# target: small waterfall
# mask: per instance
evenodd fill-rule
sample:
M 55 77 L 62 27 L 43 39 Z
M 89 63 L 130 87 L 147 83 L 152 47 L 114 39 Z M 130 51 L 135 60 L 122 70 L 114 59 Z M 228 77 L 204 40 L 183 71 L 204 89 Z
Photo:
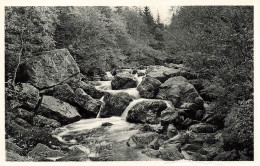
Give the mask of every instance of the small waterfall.
M 156 99 L 148 99 L 144 98 L 140 98 L 136 100 L 134 100 L 131 102 L 129 104 L 122 114 L 121 117 L 121 118 L 125 120 L 129 110 L 138 103 L 144 101 L 156 101 Z
M 131 102 L 129 104 L 122 114 L 121 113 L 121 117 L 124 121 L 125 120 L 129 110 L 138 103 L 144 101 L 164 101 L 168 108 L 170 107 L 171 109 L 173 106 L 171 102 L 171 101 L 166 100 L 154 99 L 139 98 L 139 99 L 134 100 Z
M 115 77 L 110 73 L 112 72 L 106 72 L 106 75 L 110 81 L 111 80 Z
M 100 118 L 100 112 L 103 107 L 104 106 L 101 106 L 96 118 Z M 99 101 L 102 101 L 100 102 L 104 103 L 104 97 L 103 95 Z
M 95 86 L 96 89 L 104 91 L 109 90 L 110 90 L 112 89 L 111 85 L 111 81 L 97 81 L 101 84 L 97 86 Z

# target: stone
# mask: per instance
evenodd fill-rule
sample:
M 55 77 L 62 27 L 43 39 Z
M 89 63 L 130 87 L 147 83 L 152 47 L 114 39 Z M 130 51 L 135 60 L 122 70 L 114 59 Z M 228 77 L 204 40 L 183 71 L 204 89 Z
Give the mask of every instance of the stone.
M 181 150 L 189 151 L 196 152 L 202 148 L 200 145 L 194 144 L 185 144 L 182 148 L 181 146 Z
M 196 112 L 195 119 L 200 121 L 200 119 L 201 121 L 205 113 L 205 110 L 199 110 Z
M 44 116 L 48 118 L 54 119 L 61 123 L 62 125 L 74 122 L 80 119 L 81 116 L 80 115 L 75 107 L 67 103 L 55 98 L 51 96 L 43 96 L 42 102 L 37 111 L 37 113 Z
M 104 97 L 104 92 L 101 91 L 95 88 L 96 87 L 90 84 L 88 84 L 82 81 L 80 81 L 77 83 L 77 87 L 83 89 L 85 93 L 86 93 L 91 96 L 91 97 L 95 99 L 100 99 L 103 95 Z
M 17 108 L 13 110 L 12 113 L 14 113 L 15 116 L 19 118 L 23 119 L 30 123 L 32 122 L 32 119 L 34 115 L 34 113 L 29 111 L 22 108 Z
M 121 116 L 121 115 L 132 100 L 132 99 L 128 93 L 124 92 L 119 92 L 121 93 L 112 94 L 108 93 L 104 96 L 104 100 L 105 104 L 103 108 L 100 112 L 100 116 L 101 118 L 115 116 Z
M 85 110 L 79 110 L 82 117 L 87 118 L 92 117 L 96 117 L 100 110 L 100 109 L 102 106 L 103 105 L 101 101 L 92 98 L 92 97 L 85 93 L 83 89 L 79 88 L 75 90 L 74 99 L 75 103 L 76 103 L 84 109 Z
M 150 148 L 145 148 L 147 149 L 144 149 L 140 152 L 144 153 L 148 156 L 154 158 L 158 158 L 160 154 L 159 150 L 155 150 Z
M 164 128 L 161 124 L 143 124 L 141 128 L 139 130 L 144 132 L 148 132 L 148 131 L 152 132 L 156 132 L 161 134 L 163 132 Z
M 194 124 L 201 123 L 199 121 L 188 118 L 186 118 L 181 125 L 180 128 L 184 130 L 188 128 L 190 126 Z
M 60 151 L 58 150 L 54 150 L 43 144 L 39 143 L 28 153 L 28 156 L 33 158 L 46 157 L 57 157 L 65 155 Z
M 168 76 L 167 76 L 163 73 L 166 71 L 170 70 L 172 69 L 167 67 L 161 66 L 149 66 L 146 72 L 146 77 L 150 77 L 158 80 L 163 83 L 164 82 L 170 77 Z
M 199 109 L 200 108 L 203 108 L 204 101 L 203 100 L 198 93 L 194 87 L 194 86 L 187 82 L 187 81 L 188 80 L 181 76 L 177 76 L 179 77 L 173 77 L 164 82 L 160 87 L 160 88 L 156 97 L 158 99 L 170 100 L 175 107 L 178 108 L 183 104 L 186 103 L 193 103 L 197 105 Z
M 54 86 L 79 73 L 80 72 L 79 68 L 70 53 L 67 49 L 55 49 L 55 50 L 43 52 L 39 55 L 38 56 L 34 56 L 20 65 L 20 78 L 21 82 L 27 82 L 36 87 L 40 89 L 47 88 Z
M 184 157 L 179 151 L 177 148 L 172 147 L 170 148 L 164 148 L 159 150 L 160 154 L 160 156 L 159 157 L 164 160 L 168 160 L 172 161 L 184 159 Z
M 31 127 L 31 126 L 28 122 L 23 119 L 19 118 L 16 118 L 15 121 L 17 124 L 25 128 Z
M 189 127 L 190 132 L 191 131 L 197 133 L 212 133 L 217 131 L 217 127 L 213 125 L 204 123 L 200 123 L 192 125 Z
M 176 128 L 173 124 L 169 124 L 167 128 L 167 134 L 168 138 L 171 138 L 178 134 L 178 132 Z
M 22 156 L 19 154 L 13 151 L 6 151 L 6 161 L 19 161 L 17 162 L 26 161 L 33 161 L 33 158 Z
M 23 150 L 22 148 L 16 145 L 13 141 L 14 141 L 13 138 L 8 138 L 10 139 L 5 139 L 5 147 L 7 151 L 12 151 L 18 154 L 21 154 Z
M 85 161 L 89 160 L 87 155 L 81 148 L 77 147 L 73 147 L 66 156 L 63 157 L 56 160 L 57 161 Z
M 74 92 L 72 88 L 66 83 L 64 84 L 55 86 L 53 90 L 53 96 L 58 99 L 72 104 L 74 103 Z
M 158 133 L 152 132 L 145 132 L 147 133 L 142 133 L 136 134 L 132 136 L 127 140 L 127 144 L 129 147 L 138 148 L 146 148 L 150 143 L 156 139 L 158 139 L 159 135 Z
M 51 127 L 56 128 L 61 126 L 61 124 L 57 121 L 53 119 L 50 119 L 40 115 L 35 115 L 37 116 L 33 117 L 33 125 L 41 127 Z
M 160 123 L 160 119 L 161 111 L 162 111 L 168 107 L 164 101 L 158 101 L 154 100 L 156 101 L 143 101 L 138 103 L 131 108 L 128 112 L 126 119 L 128 122 L 137 123 L 143 123 L 156 124 Z
M 159 89 L 159 88 L 161 84 L 162 83 L 158 80 L 154 78 L 150 78 L 148 77 L 146 78 L 145 78 L 137 88 L 137 89 L 139 92 L 141 97 L 146 98 L 155 98 Z
M 19 87 L 19 96 L 18 94 L 19 101 L 22 105 L 29 109 L 33 110 L 37 105 L 40 98 L 39 94 L 39 90 L 33 86 L 27 83 L 21 83 L 21 85 Z
M 177 126 L 178 126 L 182 123 L 184 118 L 181 116 L 179 114 L 177 110 L 173 108 L 167 108 L 161 112 L 161 123 L 162 125 L 166 125 L 172 123 Z
M 132 74 L 125 72 L 123 73 L 118 73 L 113 79 L 111 83 L 112 89 L 115 90 L 122 89 L 135 88 L 137 85 L 137 81 L 136 76 L 135 78 Z
M 217 155 L 214 159 L 214 161 L 236 161 L 240 158 L 239 157 L 238 153 L 235 149 L 231 151 L 225 151 L 218 154 Z

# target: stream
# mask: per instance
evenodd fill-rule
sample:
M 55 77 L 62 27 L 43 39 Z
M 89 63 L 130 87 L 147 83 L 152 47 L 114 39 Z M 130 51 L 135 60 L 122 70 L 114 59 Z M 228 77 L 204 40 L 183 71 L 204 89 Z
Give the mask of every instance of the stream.
M 55 137 L 62 143 L 70 149 L 79 149 L 84 153 L 80 160 L 87 161 L 91 161 L 95 160 L 102 161 L 139 161 L 162 160 L 158 158 L 152 158 L 145 155 L 141 153 L 141 149 L 137 149 L 127 146 L 126 142 L 130 137 L 138 132 L 141 125 L 140 124 L 130 123 L 126 121 L 126 117 L 129 110 L 138 103 L 144 101 L 155 101 L 160 99 L 150 99 L 140 98 L 139 92 L 137 91 L 137 87 L 133 88 L 117 90 L 112 90 L 111 85 L 111 81 L 113 77 L 110 72 L 105 72 L 110 81 L 99 81 L 100 85 L 96 86 L 95 85 L 96 89 L 107 92 L 113 94 L 124 92 L 128 93 L 132 97 L 133 101 L 128 105 L 120 117 L 100 118 L 98 113 L 97 118 L 91 119 L 84 119 L 56 129 L 53 135 Z M 138 76 L 136 73 L 134 76 L 136 77 L 138 86 L 142 81 L 145 76 Z M 169 101 L 163 100 L 167 105 L 167 107 L 172 107 L 171 102 Z M 57 157 L 52 160 L 57 160 L 63 157 Z M 103 102 L 104 96 L 99 100 Z M 145 70 L 140 71 L 145 73 Z

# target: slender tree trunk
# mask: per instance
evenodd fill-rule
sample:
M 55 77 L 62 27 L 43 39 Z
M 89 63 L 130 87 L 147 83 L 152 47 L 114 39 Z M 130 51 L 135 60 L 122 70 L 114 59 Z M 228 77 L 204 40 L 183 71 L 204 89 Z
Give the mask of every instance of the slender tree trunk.
M 21 57 L 23 49 L 24 42 L 23 39 L 23 32 L 22 30 L 20 38 L 21 42 L 21 48 L 19 52 L 18 58 L 18 62 L 16 67 L 14 71 L 14 77 L 13 75 L 12 86 L 14 90 L 15 88 L 15 81 L 17 76 L 17 72 L 21 62 Z

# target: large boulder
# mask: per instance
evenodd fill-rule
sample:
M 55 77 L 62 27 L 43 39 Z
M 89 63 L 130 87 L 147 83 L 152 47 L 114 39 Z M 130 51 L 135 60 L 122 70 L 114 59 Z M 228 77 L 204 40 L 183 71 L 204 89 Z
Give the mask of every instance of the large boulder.
M 67 103 L 55 98 L 51 96 L 43 96 L 42 102 L 37 111 L 38 114 L 42 115 L 51 119 L 54 119 L 58 121 L 62 124 L 66 124 L 79 120 L 81 116 L 80 115 L 75 107 Z
M 127 72 L 122 72 L 124 73 L 120 73 L 115 76 L 111 83 L 112 89 L 115 90 L 121 89 L 134 88 L 137 86 L 137 79 L 131 74 Z
M 138 103 L 131 108 L 128 112 L 126 119 L 129 122 L 139 123 L 143 123 L 158 124 L 160 121 L 160 117 L 161 111 L 162 111 L 168 107 L 164 101 L 160 101 L 152 100 L 150 101 L 143 101 Z
M 24 106 L 29 109 L 34 109 L 38 103 L 38 102 L 40 98 L 39 94 L 39 90 L 33 86 L 27 83 L 21 83 L 21 86 L 19 86 L 19 93 L 18 98 L 20 103 Z
M 132 99 L 129 94 L 124 92 L 119 92 L 121 93 L 113 94 L 107 93 L 104 98 L 104 102 L 105 102 L 104 108 L 100 111 L 100 117 L 106 117 L 117 116 L 121 116 L 121 115 L 132 100 Z
M 102 106 L 102 102 L 98 100 L 92 98 L 92 97 L 85 93 L 83 89 L 79 88 L 75 91 L 74 99 L 75 103 L 77 103 L 81 108 L 82 106 L 83 110 L 79 110 L 81 115 L 85 118 L 94 117 L 96 117 Z
M 72 88 L 67 84 L 66 83 L 64 84 L 55 86 L 53 92 L 53 96 L 56 98 L 69 103 L 73 103 L 74 101 L 73 96 L 74 98 L 74 92 Z
M 33 57 L 21 64 L 20 71 L 20 77 L 19 79 L 23 82 L 27 82 L 40 89 L 54 86 L 62 82 L 76 74 L 80 72 L 79 68 L 76 63 L 75 61 L 67 49 L 57 49 L 55 50 L 43 52 L 39 55 Z
M 203 100 L 198 93 L 194 87 L 194 86 L 187 82 L 187 81 L 184 77 L 180 76 L 176 77 L 173 77 L 164 82 L 160 87 L 160 88 L 156 97 L 157 98 L 159 99 L 170 100 L 175 107 L 179 108 L 182 104 L 187 103 L 193 103 L 197 105 L 197 108 L 203 108 L 204 101 Z
M 137 88 L 137 89 L 139 92 L 141 97 L 146 98 L 154 98 L 156 95 L 158 91 L 161 84 L 162 83 L 158 80 L 154 78 L 150 78 L 148 77 L 146 78 L 145 78 Z

